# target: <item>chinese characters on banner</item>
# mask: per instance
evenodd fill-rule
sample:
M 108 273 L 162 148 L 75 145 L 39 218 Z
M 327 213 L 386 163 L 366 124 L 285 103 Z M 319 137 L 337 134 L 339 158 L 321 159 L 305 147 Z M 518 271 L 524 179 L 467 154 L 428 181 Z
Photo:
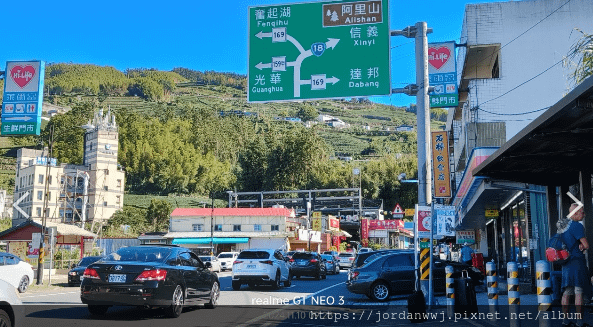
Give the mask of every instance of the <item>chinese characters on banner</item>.
M 476 232 L 472 230 L 469 230 L 465 231 L 456 231 L 456 243 L 458 244 L 462 244 L 466 243 L 471 244 L 475 244 L 476 240 L 475 233 Z
M 26 61 L 22 62 L 7 62 L 6 67 L 1 119 L 2 124 L 1 129 L 1 135 L 40 135 L 40 131 L 43 97 L 43 90 L 45 70 L 45 63 L 42 61 Z
M 369 223 L 369 230 L 374 230 L 393 229 L 403 229 L 404 225 L 403 220 L 395 219 L 397 220 L 370 220 Z
M 432 216 L 431 207 L 427 206 L 416 206 L 416 212 L 415 218 L 417 229 L 417 236 L 420 238 L 430 238 L 430 232 L 431 228 Z
M 329 225 L 329 229 L 334 231 L 338 231 L 340 226 L 340 221 L 336 217 L 329 215 L 328 214 Z
M 367 219 L 362 219 L 360 220 L 361 228 L 361 242 L 364 248 L 368 246 L 369 230 L 369 220 Z
M 434 198 L 447 198 L 451 197 L 449 157 L 448 152 L 448 140 L 446 131 L 441 131 L 437 132 L 432 132 L 432 150 L 433 182 Z
M 429 81 L 430 86 L 434 86 L 434 90 L 430 95 L 430 107 L 454 107 L 458 105 L 457 78 L 455 52 L 455 41 L 440 43 L 432 43 L 428 45 Z

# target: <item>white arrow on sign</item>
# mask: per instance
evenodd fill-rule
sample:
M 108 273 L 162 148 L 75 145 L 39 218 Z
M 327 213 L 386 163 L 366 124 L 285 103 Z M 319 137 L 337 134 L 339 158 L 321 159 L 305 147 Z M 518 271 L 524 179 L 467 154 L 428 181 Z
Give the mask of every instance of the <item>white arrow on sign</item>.
M 268 32 L 266 33 L 262 31 L 261 31 L 255 35 L 257 37 L 261 39 L 264 37 L 272 37 L 272 32 Z
M 5 117 L 4 120 L 7 121 L 28 121 L 33 119 L 33 118 L 29 116 L 24 116 L 26 117 Z
M 13 207 L 18 211 L 26 218 L 28 219 L 29 217 L 29 215 L 23 210 L 18 206 L 29 194 L 29 191 L 27 191 L 15 202 L 13 203 Z
M 340 40 L 341 39 L 328 38 L 328 41 L 324 44 L 326 44 L 326 48 L 329 48 L 334 49 L 334 48 Z
M 270 63 L 265 64 L 261 62 L 260 62 L 255 66 L 260 70 L 262 70 L 264 68 L 271 68 L 272 66 L 272 64 Z
M 332 78 L 327 78 L 326 81 L 328 83 L 332 83 L 332 85 L 333 85 L 338 82 L 341 81 L 336 77 L 330 77 Z
M 580 201 L 573 195 L 569 192 L 567 192 L 567 195 L 572 198 L 575 202 L 576 204 L 577 202 L 577 207 L 567 215 L 567 218 L 571 218 L 577 211 L 583 207 L 583 203 Z

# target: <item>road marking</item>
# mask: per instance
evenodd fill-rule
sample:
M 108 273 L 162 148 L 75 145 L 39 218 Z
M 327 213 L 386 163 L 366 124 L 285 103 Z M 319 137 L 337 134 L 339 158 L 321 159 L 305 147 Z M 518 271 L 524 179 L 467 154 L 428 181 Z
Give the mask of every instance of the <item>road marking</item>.
M 33 293 L 29 296 L 20 296 L 20 298 L 31 298 L 36 297 L 34 298 L 46 296 L 62 295 L 71 294 L 80 293 L 79 291 L 75 291 L 75 292 L 56 293 L 45 294 L 41 294 Z
M 573 199 L 578 206 L 572 211 L 571 211 L 567 217 L 567 218 L 571 218 L 577 211 L 583 207 L 583 203 L 580 201 L 573 195 L 569 192 L 567 192 L 567 195 Z

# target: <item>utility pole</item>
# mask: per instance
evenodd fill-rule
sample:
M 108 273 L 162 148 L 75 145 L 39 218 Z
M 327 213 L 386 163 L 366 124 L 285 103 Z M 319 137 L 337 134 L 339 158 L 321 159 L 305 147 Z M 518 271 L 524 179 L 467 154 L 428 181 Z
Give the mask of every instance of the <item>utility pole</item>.
M 214 254 L 213 248 L 214 250 L 213 243 L 213 229 L 214 223 L 213 225 L 214 217 L 214 191 L 211 192 L 212 202 L 211 218 L 210 235 L 211 233 L 210 247 L 211 251 L 210 252 L 210 256 L 213 256 Z
M 431 143 L 430 126 L 430 105 L 428 93 L 433 91 L 433 88 L 429 86 L 428 61 L 428 49 L 427 34 L 432 33 L 432 29 L 427 27 L 427 22 L 418 22 L 413 26 L 409 26 L 401 30 L 395 30 L 391 31 L 391 36 L 395 36 L 400 35 L 409 38 L 415 38 L 416 68 L 416 84 L 407 86 L 402 89 L 393 89 L 392 93 L 403 93 L 409 95 L 416 95 L 417 115 L 417 142 L 418 164 L 418 206 L 430 206 L 432 202 L 432 179 L 429 168 Z M 433 304 L 432 271 L 433 265 L 432 260 L 433 256 L 432 245 L 432 227 L 429 247 L 430 269 L 430 276 L 428 281 L 422 281 L 422 288 L 427 298 L 429 308 Z M 417 233 L 418 229 L 415 227 L 415 250 L 420 242 Z
M 427 34 L 432 33 L 432 28 L 427 28 L 427 22 L 418 22 L 413 26 L 409 26 L 401 30 L 395 30 L 391 31 L 391 36 L 396 36 L 400 35 L 409 38 L 415 38 L 416 66 L 416 84 L 407 86 L 400 89 L 393 89 L 392 93 L 403 93 L 409 95 L 415 95 L 417 103 L 417 142 L 418 164 L 418 204 L 421 206 L 427 206 L 432 202 L 431 189 L 431 176 L 427 160 L 430 156 L 430 118 L 429 93 L 433 89 L 429 87 L 428 68 L 428 49 Z
M 44 242 L 47 228 L 46 227 L 48 215 L 49 197 L 49 187 L 50 163 L 51 153 L 53 145 L 53 135 L 54 131 L 53 126 L 50 130 L 50 134 L 48 142 L 48 150 L 45 154 L 46 164 L 46 169 L 44 189 L 44 206 L 42 220 L 41 236 L 40 239 L 38 260 L 37 271 L 37 278 L 36 285 L 43 285 L 43 274 L 44 266 L 43 268 L 44 258 Z

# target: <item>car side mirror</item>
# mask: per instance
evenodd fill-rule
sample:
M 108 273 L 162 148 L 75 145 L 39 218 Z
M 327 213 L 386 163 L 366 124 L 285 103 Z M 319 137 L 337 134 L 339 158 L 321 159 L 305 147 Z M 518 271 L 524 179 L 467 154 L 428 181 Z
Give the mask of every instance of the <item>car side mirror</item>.
M 75 268 L 76 267 L 76 263 L 73 263 L 71 266 L 71 268 Z
M 204 264 L 205 268 L 212 268 L 212 266 L 211 262 L 205 262 Z

